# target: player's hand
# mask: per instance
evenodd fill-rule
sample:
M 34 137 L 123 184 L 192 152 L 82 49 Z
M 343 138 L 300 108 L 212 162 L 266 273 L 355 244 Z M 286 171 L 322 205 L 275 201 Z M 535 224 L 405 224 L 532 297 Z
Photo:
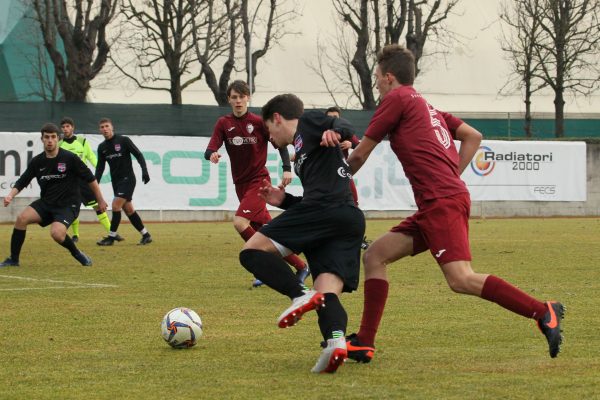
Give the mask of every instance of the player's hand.
M 264 179 L 263 182 L 263 186 L 259 188 L 259 196 L 266 201 L 269 205 L 275 206 L 279 206 L 283 201 L 285 197 L 285 192 L 283 188 L 277 187 L 272 186 L 268 180 Z
M 142 180 L 144 184 L 147 184 L 150 180 L 150 179 L 149 175 L 147 171 L 146 171 L 142 173 Z
M 12 196 L 8 195 L 4 197 L 4 207 L 7 207 L 11 202 L 13 198 Z
M 346 150 L 351 148 L 352 146 L 352 142 L 347 140 L 340 142 L 340 147 L 342 150 Z
M 339 140 L 341 139 L 341 135 L 338 133 L 332 130 L 328 130 L 324 132 L 323 131 L 322 140 L 320 144 L 320 145 L 324 147 L 335 147 L 340 144 Z
M 108 205 L 104 199 L 103 198 L 99 201 L 97 201 L 98 205 L 98 206 L 97 210 L 101 212 L 102 213 L 106 211 L 108 207 Z
M 221 156 L 218 152 L 215 152 L 211 154 L 210 158 L 210 162 L 217 164 L 218 163 Z
M 284 171 L 283 174 L 283 178 L 280 184 L 280 185 L 277 186 L 283 189 L 287 186 L 287 185 L 291 183 L 292 179 L 292 173 L 289 171 Z

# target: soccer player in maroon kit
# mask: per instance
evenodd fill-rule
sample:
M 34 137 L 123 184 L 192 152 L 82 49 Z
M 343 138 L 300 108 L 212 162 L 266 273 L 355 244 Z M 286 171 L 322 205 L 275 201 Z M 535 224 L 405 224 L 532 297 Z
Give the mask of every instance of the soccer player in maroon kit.
M 429 250 L 438 263 L 451 289 L 457 293 L 478 296 L 525 317 L 534 319 L 547 340 L 551 357 L 557 357 L 562 340 L 561 329 L 564 307 L 560 302 L 541 302 L 496 276 L 473 272 L 471 265 L 471 256 L 468 238 L 468 220 L 470 213 L 470 195 L 460 175 L 471 161 L 480 144 L 481 133 L 454 116 L 434 109 L 412 86 L 415 77 L 414 58 L 410 51 L 398 45 L 387 45 L 378 55 L 378 64 L 375 72 L 376 84 L 381 96 L 381 101 L 359 146 L 349 155 L 348 162 L 354 174 L 359 170 L 377 144 L 388 135 L 391 147 L 401 163 L 413 189 L 418 211 L 372 243 L 363 256 L 365 272 L 363 315 L 358 333 L 347 337 L 348 357 L 359 362 L 370 362 L 375 352 L 374 341 L 388 294 L 387 264 Z M 453 139 L 461 141 L 460 151 L 456 149 Z M 338 137 L 330 136 L 331 145 L 336 145 Z
M 232 113 L 218 119 L 204 156 L 213 163 L 218 163 L 221 156 L 218 152 L 219 148 L 224 144 L 230 159 L 232 177 L 240 203 L 233 220 L 234 227 L 244 241 L 248 241 L 262 226 L 270 221 L 271 217 L 267 209 L 265 200 L 259 197 L 259 190 L 263 185 L 264 178 L 270 181 L 269 173 L 266 167 L 267 149 L 269 141 L 269 135 L 265 128 L 261 117 L 248 111 L 248 104 L 250 97 L 250 90 L 248 85 L 239 79 L 229 85 L 227 89 L 228 101 L 232 108 Z M 295 254 L 283 258 L 297 270 L 297 276 L 300 282 L 304 282 L 310 271 L 307 264 Z M 291 181 L 292 177 L 289 156 L 287 148 L 279 148 L 279 152 L 283 162 L 283 174 L 282 187 L 287 186 Z M 262 285 L 261 281 L 257 279 L 253 282 L 254 287 Z

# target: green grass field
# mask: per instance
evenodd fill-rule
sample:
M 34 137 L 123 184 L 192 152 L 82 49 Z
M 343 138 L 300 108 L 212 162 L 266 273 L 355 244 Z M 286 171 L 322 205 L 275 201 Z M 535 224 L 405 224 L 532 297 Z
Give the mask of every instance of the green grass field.
M 512 219 L 472 220 L 471 239 L 475 271 L 496 274 L 539 298 L 560 300 L 567 306 L 564 348 L 557 359 L 549 359 L 546 341 L 533 322 L 477 298 L 452 294 L 429 253 L 392 264 L 390 295 L 378 338 L 375 358 L 370 365 L 347 363 L 334 375 L 316 375 L 309 373 L 320 352 L 316 313 L 307 314 L 297 326 L 284 330 L 276 328 L 276 319 L 290 301 L 266 287 L 250 290 L 251 276 L 238 264 L 238 253 L 242 243 L 230 223 L 147 224 L 156 241 L 147 247 L 135 246 L 140 236 L 129 224 L 119 229 L 126 241 L 105 249 L 93 244 L 102 234 L 99 224 L 83 224 L 80 247 L 94 259 L 94 267 L 82 267 L 49 238 L 49 230 L 30 226 L 21 257 L 21 268 L 0 268 L 0 399 L 148 399 L 171 398 L 217 399 L 402 399 L 600 399 L 600 250 L 600 219 Z M 178 305 L 195 309 L 204 320 L 204 334 L 196 348 L 173 351 L 160 337 L 160 323 L 164 313 Z M 358 328 L 362 306 L 362 290 L 341 297 L 349 315 L 349 331 Z M 397 222 L 368 220 L 367 235 L 373 239 Z M 12 225 L 0 225 L 0 257 L 8 255 Z

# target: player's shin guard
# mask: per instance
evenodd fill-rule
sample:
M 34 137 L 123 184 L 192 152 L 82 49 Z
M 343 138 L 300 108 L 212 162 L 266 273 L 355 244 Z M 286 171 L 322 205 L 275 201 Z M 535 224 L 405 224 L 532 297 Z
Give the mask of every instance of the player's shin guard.
M 112 214 L 112 218 L 110 228 L 110 232 L 117 232 L 119 226 L 121 221 L 121 211 L 115 211 L 113 210 Z
M 14 228 L 12 233 L 10 251 L 11 249 L 11 256 L 10 256 L 12 260 L 18 262 L 22 246 L 25 240 L 26 230 L 21 230 Z
M 240 264 L 251 273 L 265 284 L 280 293 L 287 296 L 291 299 L 304 295 L 304 286 L 300 284 L 293 273 L 282 258 L 274 254 L 260 250 L 250 249 L 245 249 L 240 252 Z
M 96 211 L 97 218 L 100 223 L 106 230 L 108 233 L 110 230 L 110 226 L 111 224 L 108 217 L 107 213 L 105 212 Z
M 325 299 L 324 305 L 317 310 L 319 327 L 325 341 L 329 339 L 335 338 L 333 334 L 335 332 L 341 332 L 341 338 L 345 334 L 347 326 L 348 318 L 347 314 L 338 297 L 335 293 L 324 293 Z
M 75 255 L 79 254 L 79 251 L 69 235 L 66 235 L 64 240 L 60 245 L 64 247 L 70 251 L 71 255 L 75 256 Z
M 133 214 L 127 216 L 132 224 L 135 228 L 137 230 L 141 233 L 144 229 L 144 225 L 138 213 L 134 212 Z

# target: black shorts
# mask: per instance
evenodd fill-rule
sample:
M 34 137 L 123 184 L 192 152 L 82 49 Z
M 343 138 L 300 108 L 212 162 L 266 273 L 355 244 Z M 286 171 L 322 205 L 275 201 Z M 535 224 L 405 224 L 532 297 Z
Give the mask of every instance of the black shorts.
M 127 200 L 127 201 L 131 201 L 136 184 L 135 178 L 126 177 L 114 182 L 113 180 L 112 185 L 115 197 L 123 198 Z
M 49 204 L 40 199 L 39 199 L 30 204 L 30 205 L 38 214 L 41 218 L 40 226 L 44 227 L 49 225 L 54 222 L 59 222 L 63 224 L 68 228 L 77 217 L 79 214 L 80 205 L 58 206 Z
M 307 259 L 314 280 L 319 274 L 327 272 L 339 276 L 344 282 L 343 292 L 350 292 L 356 290 L 359 282 L 361 245 L 365 230 L 365 221 L 363 212 L 354 205 L 346 204 L 329 205 L 325 207 L 316 205 L 306 205 L 301 202 L 296 204 L 285 211 L 260 229 L 261 233 L 291 250 L 297 254 L 303 252 Z
M 95 196 L 88 183 L 84 181 L 80 181 L 80 191 L 82 202 L 82 204 L 88 207 L 91 207 L 97 204 L 97 201 Z

